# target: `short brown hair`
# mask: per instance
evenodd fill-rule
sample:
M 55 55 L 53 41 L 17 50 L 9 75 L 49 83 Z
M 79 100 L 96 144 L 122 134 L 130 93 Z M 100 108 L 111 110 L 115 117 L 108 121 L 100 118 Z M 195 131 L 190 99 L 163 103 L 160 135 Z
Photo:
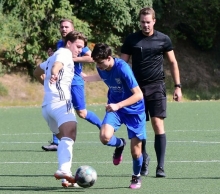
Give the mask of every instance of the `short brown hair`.
M 153 8 L 149 7 L 144 7 L 146 8 L 142 8 L 139 13 L 139 19 L 141 15 L 152 15 L 152 18 L 155 19 L 155 12 Z
M 72 24 L 72 26 L 74 26 L 73 21 L 70 19 L 65 18 L 60 20 L 60 26 L 61 24 L 61 23 L 66 22 L 68 22 Z
M 76 31 L 72 31 L 68 33 L 65 38 L 65 45 L 66 45 L 68 41 L 72 42 L 72 43 L 76 41 L 78 39 L 83 40 L 84 42 L 84 47 L 87 46 L 87 38 L 83 33 Z
M 112 51 L 110 47 L 107 44 L 103 43 L 99 43 L 95 44 L 95 46 L 92 52 L 91 57 L 92 57 L 94 61 L 103 60 L 101 59 L 106 59 L 110 56 L 112 55 Z

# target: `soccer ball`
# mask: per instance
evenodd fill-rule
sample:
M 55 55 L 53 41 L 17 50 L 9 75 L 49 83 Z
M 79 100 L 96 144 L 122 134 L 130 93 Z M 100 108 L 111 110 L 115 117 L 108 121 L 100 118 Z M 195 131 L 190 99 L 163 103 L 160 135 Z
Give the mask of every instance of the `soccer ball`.
M 90 166 L 86 165 L 82 165 L 84 166 L 80 166 L 77 170 L 75 174 L 75 178 L 78 185 L 81 187 L 87 188 L 93 186 L 97 179 L 97 173 L 95 169 Z

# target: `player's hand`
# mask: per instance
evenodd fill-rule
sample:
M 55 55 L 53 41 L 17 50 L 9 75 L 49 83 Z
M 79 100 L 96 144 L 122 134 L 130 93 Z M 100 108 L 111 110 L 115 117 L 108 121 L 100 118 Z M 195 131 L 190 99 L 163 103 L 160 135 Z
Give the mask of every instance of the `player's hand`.
M 58 79 L 58 75 L 51 75 L 50 82 L 52 84 L 56 83 L 56 82 Z
M 48 54 L 48 56 L 52 56 L 54 52 L 53 52 L 52 48 L 49 48 L 47 52 Z
M 182 93 L 181 88 L 177 87 L 176 87 L 174 92 L 173 95 L 173 100 L 179 102 L 182 100 Z
M 107 105 L 106 106 L 106 112 L 114 112 L 118 110 L 120 108 L 118 104 L 109 104 Z

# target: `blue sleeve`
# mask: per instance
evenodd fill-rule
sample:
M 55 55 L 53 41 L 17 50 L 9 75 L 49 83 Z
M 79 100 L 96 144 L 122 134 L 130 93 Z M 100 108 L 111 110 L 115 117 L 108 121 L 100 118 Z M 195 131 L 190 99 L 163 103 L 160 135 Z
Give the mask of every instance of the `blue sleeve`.
M 90 52 L 90 50 L 87 46 L 83 48 L 81 54 L 79 55 L 84 56 L 89 50 Z

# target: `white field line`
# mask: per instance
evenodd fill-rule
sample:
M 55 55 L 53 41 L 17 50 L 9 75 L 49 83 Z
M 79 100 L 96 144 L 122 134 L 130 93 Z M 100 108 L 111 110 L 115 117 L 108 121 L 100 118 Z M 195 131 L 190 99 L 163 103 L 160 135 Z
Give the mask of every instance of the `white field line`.
M 198 160 L 194 161 L 190 160 L 185 160 L 187 161 L 166 161 L 166 163 L 220 163 L 220 160 Z M 49 161 L 45 162 L 24 162 L 26 161 L 20 162 L 13 162 L 7 161 L 9 162 L 0 162 L 0 164 L 56 164 L 59 162 L 53 162 Z M 105 161 L 93 162 L 89 161 L 91 162 L 86 161 L 88 162 L 82 161 L 84 162 L 72 162 L 72 164 L 112 164 L 112 161 Z M 123 161 L 122 164 L 130 164 L 133 162 L 131 161 Z M 150 161 L 155 163 L 158 161 Z
M 167 141 L 167 143 L 191 143 L 206 144 L 220 144 L 220 142 L 216 142 L 212 141 L 214 142 L 206 141 L 197 141 L 194 140 L 190 141 Z M 0 144 L 39 144 L 48 143 L 46 142 L 16 142 L 8 141 L 10 142 L 4 141 L 5 142 L 0 141 Z M 102 145 L 100 141 L 76 141 L 77 144 L 98 144 Z M 147 141 L 147 143 L 154 143 L 154 141 Z
M 50 135 L 51 133 L 49 132 L 47 133 L 12 133 L 12 134 L 10 133 L 6 134 L 8 133 L 0 134 L 0 136 L 21 136 L 28 135 L 26 136 L 31 135 L 29 136 L 36 135 Z M 189 130 L 173 130 L 171 131 L 167 130 L 166 133 L 171 133 L 182 132 L 186 133 L 184 132 L 219 132 L 220 130 L 220 129 L 204 130 L 195 130 L 191 129 L 193 130 L 187 129 Z M 98 130 L 94 132 L 89 132 L 87 131 L 83 132 L 81 131 L 77 131 L 77 134 L 98 134 L 99 132 Z M 153 131 L 152 130 L 148 130 L 147 133 L 153 133 Z M 120 133 L 120 130 L 117 132 Z

